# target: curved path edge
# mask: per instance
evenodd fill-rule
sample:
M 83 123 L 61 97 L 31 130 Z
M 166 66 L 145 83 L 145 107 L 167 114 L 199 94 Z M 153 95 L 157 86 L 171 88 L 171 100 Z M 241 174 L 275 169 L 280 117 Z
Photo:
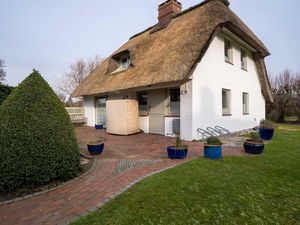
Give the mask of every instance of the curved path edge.
M 95 205 L 95 207 L 90 208 L 87 212 L 83 213 L 82 214 L 71 219 L 65 223 L 60 224 L 63 225 L 68 224 L 75 221 L 93 212 L 95 212 L 103 207 L 109 202 L 130 189 L 134 186 L 142 181 L 147 178 L 157 174 L 161 173 L 178 166 L 188 162 L 189 160 L 184 160 L 186 161 L 177 162 L 177 164 L 167 167 L 164 168 L 157 171 L 152 172 L 146 175 L 136 179 L 135 180 L 131 182 L 122 189 L 119 192 L 115 193 L 109 197 Z
M 61 188 L 74 182 L 88 175 L 92 172 L 93 168 L 96 164 L 96 160 L 94 159 L 93 158 L 93 162 L 91 167 L 86 172 L 75 178 L 68 181 L 62 183 L 58 185 L 43 191 L 39 191 L 32 194 L 30 194 L 22 196 L 4 201 L 0 201 L 0 206 L 8 205 L 14 203 L 32 198 L 38 196 L 42 195 L 55 190 L 59 188 Z
M 127 190 L 144 179 L 155 174 L 160 173 L 190 160 L 179 161 L 181 160 L 162 160 L 148 164 L 144 164 L 140 166 L 118 174 L 113 173 L 118 167 L 119 160 L 111 159 L 94 159 L 93 166 L 88 172 L 73 180 L 65 183 L 52 190 L 33 196 L 27 199 L 20 200 L 4 205 L 0 206 L 0 225 L 26 225 L 43 224 L 47 225 L 54 224 L 66 224 L 88 214 L 97 210 L 102 207 L 108 202 Z M 131 160 L 135 162 L 140 160 Z

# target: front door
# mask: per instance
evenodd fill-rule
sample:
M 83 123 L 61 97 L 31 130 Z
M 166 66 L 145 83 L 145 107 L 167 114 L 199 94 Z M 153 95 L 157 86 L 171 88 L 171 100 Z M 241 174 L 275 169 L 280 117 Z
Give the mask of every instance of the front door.
M 149 104 L 149 133 L 158 134 L 164 135 L 165 133 L 165 117 L 164 119 L 165 113 L 165 98 L 166 100 L 165 92 L 162 88 L 161 90 L 156 90 L 150 91 L 148 92 Z
M 96 124 L 99 125 L 103 125 L 104 129 L 106 126 L 106 98 L 100 98 L 96 99 Z

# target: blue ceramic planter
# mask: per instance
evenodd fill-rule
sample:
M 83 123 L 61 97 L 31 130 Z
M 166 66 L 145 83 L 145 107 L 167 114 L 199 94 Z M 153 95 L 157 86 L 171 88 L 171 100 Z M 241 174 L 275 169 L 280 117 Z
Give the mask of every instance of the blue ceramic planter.
M 274 134 L 274 127 L 273 129 L 267 128 L 259 128 L 259 132 L 261 139 L 266 140 L 268 141 L 272 139 Z
M 95 142 L 89 142 L 88 144 L 87 142 L 87 147 L 90 154 L 93 155 L 98 155 L 102 153 L 104 149 L 104 143 L 102 142 L 97 143 Z
M 185 159 L 187 155 L 188 151 L 188 149 L 177 150 L 174 146 L 170 146 L 167 148 L 168 156 L 171 159 Z
M 261 144 L 251 143 L 251 140 L 248 140 L 244 142 L 244 148 L 247 153 L 252 154 L 262 154 L 264 150 L 264 145 L 262 142 Z
M 95 125 L 95 129 L 103 129 L 103 124 L 99 125 Z
M 204 154 L 205 158 L 214 159 L 218 159 L 222 158 L 222 146 L 220 145 L 205 145 L 204 148 Z

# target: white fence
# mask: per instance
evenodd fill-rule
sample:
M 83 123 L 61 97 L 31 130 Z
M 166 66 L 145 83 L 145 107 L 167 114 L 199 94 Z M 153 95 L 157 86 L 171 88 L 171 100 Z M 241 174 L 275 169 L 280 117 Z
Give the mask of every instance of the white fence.
M 84 108 L 80 107 L 66 107 L 66 109 L 71 119 L 72 123 L 84 123 L 86 122 L 86 118 L 84 116 Z

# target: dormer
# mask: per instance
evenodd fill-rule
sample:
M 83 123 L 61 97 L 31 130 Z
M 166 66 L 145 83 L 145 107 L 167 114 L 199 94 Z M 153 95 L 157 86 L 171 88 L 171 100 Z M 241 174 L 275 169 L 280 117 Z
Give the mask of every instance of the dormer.
M 130 52 L 127 50 L 120 52 L 112 56 L 110 62 L 110 66 L 109 72 L 112 74 L 119 73 L 124 71 L 130 68 L 131 64 L 131 59 Z

